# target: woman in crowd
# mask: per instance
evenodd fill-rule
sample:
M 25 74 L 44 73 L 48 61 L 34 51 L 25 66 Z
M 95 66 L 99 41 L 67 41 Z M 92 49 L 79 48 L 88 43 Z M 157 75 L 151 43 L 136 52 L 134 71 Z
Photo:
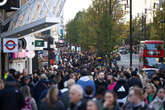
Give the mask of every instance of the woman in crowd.
M 121 109 L 118 104 L 117 102 L 117 98 L 115 94 L 116 93 L 110 92 L 109 91 L 105 93 L 104 100 L 105 100 L 103 104 L 103 110 L 121 110 Z
M 49 90 L 46 97 L 41 104 L 40 109 L 41 110 L 65 110 L 64 104 L 60 101 L 59 100 L 59 94 L 58 96 L 59 91 L 57 87 L 56 86 L 52 86 Z
M 152 83 L 148 83 L 147 82 L 146 86 L 145 90 L 146 88 L 145 92 L 144 97 L 145 95 L 145 102 L 146 104 L 150 104 L 153 100 L 155 97 L 156 92 L 156 88 Z
M 28 86 L 23 86 L 21 89 L 22 92 L 25 98 L 26 106 L 20 110 L 38 110 L 37 105 L 35 99 L 31 96 L 30 89 Z
M 151 108 L 154 108 L 156 110 L 165 110 L 164 106 L 165 98 L 165 93 L 164 88 L 160 88 L 157 93 L 157 95 L 150 105 L 153 107 Z
M 109 92 L 110 91 L 113 91 L 114 87 L 115 87 L 117 82 L 116 82 L 114 77 L 111 75 L 110 78 L 110 83 L 108 87 Z
M 89 100 L 87 104 L 87 109 L 85 110 L 101 110 L 101 109 L 97 101 L 95 100 Z

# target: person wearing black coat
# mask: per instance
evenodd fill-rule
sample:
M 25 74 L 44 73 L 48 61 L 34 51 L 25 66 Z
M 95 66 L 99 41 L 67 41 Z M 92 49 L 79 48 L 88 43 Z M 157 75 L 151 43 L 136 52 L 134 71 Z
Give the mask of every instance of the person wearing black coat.
M 7 80 L 6 83 L 5 88 L 1 90 L 0 91 L 0 110 L 21 110 L 21 107 L 22 109 L 25 105 L 25 100 L 23 95 L 19 88 L 17 86 L 17 82 L 13 79 L 9 79 L 11 80 Z
M 96 97 L 103 97 L 107 89 L 108 85 L 105 79 L 105 73 L 103 72 L 99 72 L 98 77 L 99 78 L 95 81 L 96 89 Z
M 137 86 L 141 88 L 143 88 L 141 80 L 138 78 L 137 79 L 138 76 L 136 71 L 132 72 L 132 78 L 129 79 L 128 82 L 129 87 Z

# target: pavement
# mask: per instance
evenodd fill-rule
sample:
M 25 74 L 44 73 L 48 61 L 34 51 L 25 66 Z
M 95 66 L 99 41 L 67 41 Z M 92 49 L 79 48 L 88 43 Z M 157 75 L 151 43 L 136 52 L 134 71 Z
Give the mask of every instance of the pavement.
M 119 67 L 124 66 L 125 68 L 129 68 L 130 66 L 130 54 L 123 54 L 125 55 L 121 55 L 121 60 L 119 61 L 118 62 Z M 138 54 L 133 54 L 133 58 L 132 62 L 133 64 L 133 68 L 138 68 L 139 66 L 139 58 Z

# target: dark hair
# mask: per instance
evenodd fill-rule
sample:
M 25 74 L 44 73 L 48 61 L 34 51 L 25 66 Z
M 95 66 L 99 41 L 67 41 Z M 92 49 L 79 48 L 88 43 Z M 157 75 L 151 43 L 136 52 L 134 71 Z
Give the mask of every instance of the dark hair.
M 92 86 L 86 86 L 85 91 L 86 95 L 91 95 L 93 93 L 93 89 Z
M 117 96 L 115 92 L 111 91 L 106 91 L 105 95 L 109 93 L 113 95 L 114 99 L 114 100 L 113 104 L 116 105 L 117 103 Z

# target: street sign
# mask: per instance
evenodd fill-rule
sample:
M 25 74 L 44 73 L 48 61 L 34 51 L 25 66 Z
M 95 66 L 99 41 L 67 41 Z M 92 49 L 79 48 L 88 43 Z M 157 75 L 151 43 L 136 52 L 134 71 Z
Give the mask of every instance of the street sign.
M 11 53 L 18 52 L 18 39 L 16 38 L 5 38 L 7 39 L 3 39 L 3 52 L 6 53 Z
M 42 40 L 35 40 L 35 47 L 44 47 L 44 41 Z

